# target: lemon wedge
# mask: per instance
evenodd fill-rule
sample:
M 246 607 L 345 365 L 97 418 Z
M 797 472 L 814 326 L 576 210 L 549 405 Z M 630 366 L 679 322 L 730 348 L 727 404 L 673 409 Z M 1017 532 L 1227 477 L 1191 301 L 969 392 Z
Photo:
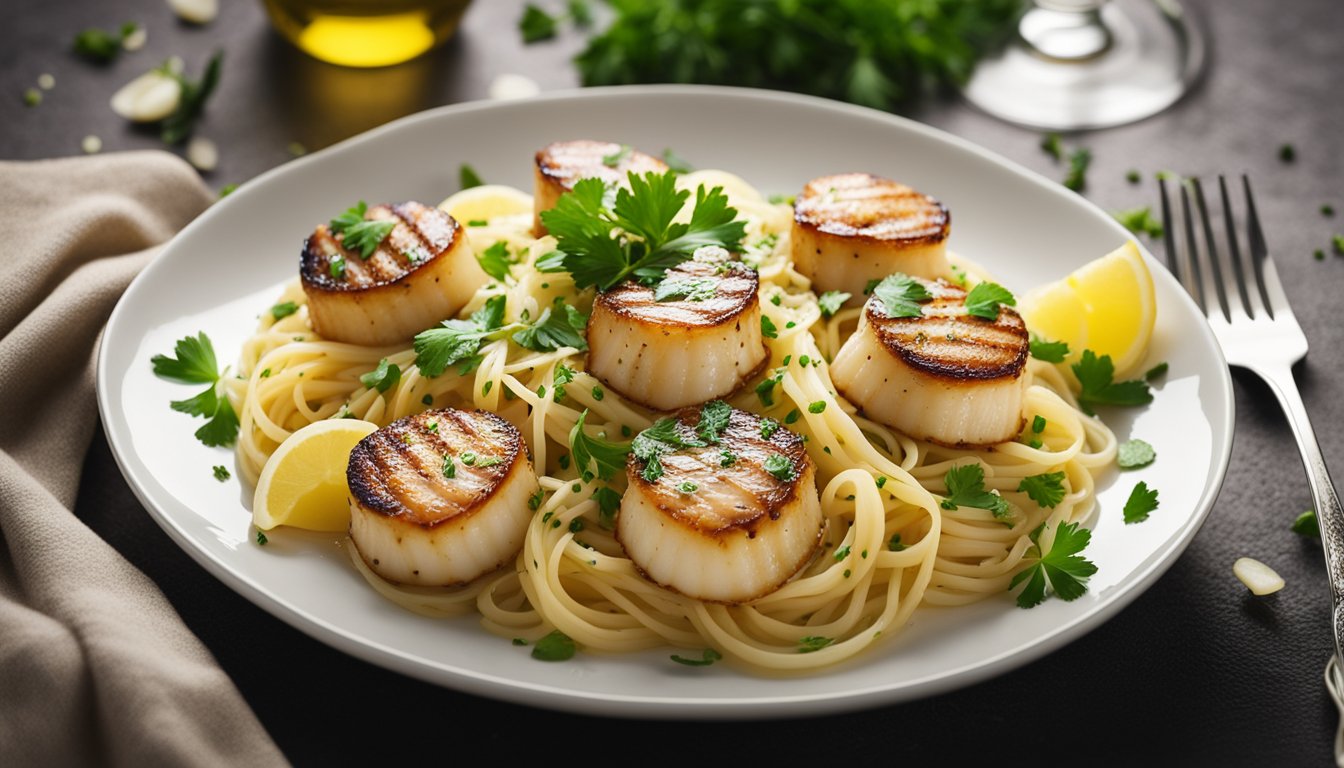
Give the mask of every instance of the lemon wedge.
M 452 195 L 439 204 L 439 208 L 464 225 L 468 225 L 471 221 L 489 221 L 500 216 L 509 216 L 533 212 L 533 197 L 515 188 L 503 185 L 482 185 L 463 190 Z
M 254 496 L 253 523 L 258 529 L 267 530 L 282 525 L 317 531 L 342 532 L 348 529 L 350 518 L 346 472 L 350 452 L 364 438 L 378 429 L 378 425 L 367 421 L 348 419 L 329 419 L 310 424 L 295 432 L 281 444 L 266 463 L 259 477 Z
M 1068 342 L 1070 354 L 1066 361 L 1071 363 L 1080 358 L 1084 349 L 1090 349 L 1099 356 L 1110 355 L 1118 378 L 1132 373 L 1143 360 L 1153 333 L 1157 311 L 1153 280 L 1145 259 L 1132 239 L 1110 253 L 1086 264 L 1059 280 L 1041 286 L 1027 293 L 1020 302 L 1020 312 L 1030 332 L 1043 339 Z

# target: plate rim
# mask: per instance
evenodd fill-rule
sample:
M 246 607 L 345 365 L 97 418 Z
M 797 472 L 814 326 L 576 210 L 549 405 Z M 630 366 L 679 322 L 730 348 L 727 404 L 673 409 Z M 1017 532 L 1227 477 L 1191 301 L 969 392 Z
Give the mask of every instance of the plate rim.
M 330 158 L 373 139 L 424 122 L 498 108 L 511 102 L 483 99 L 436 107 L 399 118 L 268 170 L 243 183 L 234 194 L 210 206 L 162 246 L 158 254 L 136 275 L 118 300 L 98 341 L 95 380 L 99 414 L 112 454 L 127 484 L 156 523 L 201 567 L 255 605 L 316 640 L 369 663 L 446 688 L 535 708 L 572 709 L 577 701 L 590 714 L 638 719 L 671 719 L 709 714 L 726 719 L 837 713 L 930 697 L 970 686 L 1025 665 L 1080 638 L 1105 623 L 1145 592 L 1179 559 L 1204 524 L 1225 481 L 1234 437 L 1235 407 L 1230 369 L 1207 323 L 1197 329 L 1219 363 L 1215 384 L 1225 406 L 1213 413 L 1206 409 L 1212 433 L 1211 471 L 1184 527 L 1154 550 L 1151 561 L 1136 569 L 1120 590 L 1081 615 L 1052 629 L 1029 648 L 1003 653 L 968 668 L 905 683 L 900 687 L 877 685 L 837 692 L 761 697 L 665 697 L 576 690 L 453 668 L 450 682 L 443 678 L 444 667 L 383 644 L 357 639 L 309 611 L 269 593 L 265 587 L 208 553 L 183 526 L 154 502 L 136 468 L 130 465 L 130 436 L 115 428 L 115 405 L 109 397 L 111 375 L 107 340 L 127 311 L 128 299 L 144 286 L 175 243 L 188 237 L 207 220 L 248 194 L 247 188 Z M 588 87 L 549 91 L 526 99 L 533 102 L 620 98 L 625 95 L 658 93 L 694 97 L 750 99 L 796 105 L 884 123 L 945 143 L 1058 194 L 1072 194 L 1035 171 L 958 135 L 903 116 L 825 98 L 775 90 L 726 86 L 668 84 Z M 1109 221 L 1122 236 L 1135 240 L 1156 280 L 1171 281 L 1183 303 L 1198 311 L 1190 297 L 1146 247 L 1092 201 L 1079 195 L 1076 201 Z

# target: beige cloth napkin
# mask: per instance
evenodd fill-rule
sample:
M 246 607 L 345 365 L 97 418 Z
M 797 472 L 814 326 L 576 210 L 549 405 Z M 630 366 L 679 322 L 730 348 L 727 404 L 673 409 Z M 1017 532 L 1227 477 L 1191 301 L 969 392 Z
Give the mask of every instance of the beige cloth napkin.
M 191 167 L 170 153 L 155 151 L 33 162 L 0 162 L 0 208 L 5 222 L 0 283 L 0 766 L 71 765 L 285 765 L 285 759 L 210 653 L 188 629 L 156 586 L 72 514 L 83 462 L 98 417 L 94 385 L 96 342 L 119 296 L 156 249 L 215 199 Z

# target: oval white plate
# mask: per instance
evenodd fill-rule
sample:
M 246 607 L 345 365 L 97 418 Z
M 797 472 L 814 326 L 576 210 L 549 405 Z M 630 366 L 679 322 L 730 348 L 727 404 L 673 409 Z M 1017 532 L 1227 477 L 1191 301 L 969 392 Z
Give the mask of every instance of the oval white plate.
M 1009 596 L 961 609 L 921 609 L 906 630 L 858 660 L 806 678 L 771 679 L 747 676 L 722 665 L 693 669 L 669 661 L 669 651 L 614 656 L 583 653 L 565 663 L 545 663 L 476 625 L 473 618 L 439 622 L 405 612 L 376 595 L 354 571 L 335 538 L 285 532 L 258 547 L 250 529 L 250 495 L 235 478 L 223 484 L 212 478 L 211 465 L 233 465 L 230 451 L 203 447 L 191 435 L 200 422 L 167 408 L 190 392 L 151 374 L 150 356 L 171 351 L 176 339 L 205 330 L 224 364 L 235 360 L 242 341 L 297 267 L 300 244 L 313 225 L 361 199 L 439 201 L 457 189 L 459 164 L 470 162 L 485 180 L 528 188 L 534 151 L 553 140 L 601 137 L 656 153 L 670 147 L 697 167 L 730 169 L 768 193 L 792 194 L 814 175 L 862 170 L 894 178 L 942 199 L 952 212 L 951 248 L 987 267 L 1017 292 L 1062 275 L 1121 244 L 1129 234 L 1106 213 L 1060 186 L 960 139 L 891 115 L 812 98 L 742 89 L 668 86 L 580 90 L 509 102 L 465 104 L 417 114 L 269 172 L 245 185 L 189 225 L 132 284 L 110 318 L 98 359 L 98 396 L 108 438 L 126 479 L 158 522 L 199 563 L 244 596 L 310 635 L 362 659 L 444 686 L 529 705 L 620 716 L 719 718 L 814 715 L 908 700 L 965 686 L 1031 661 L 1096 627 L 1139 595 L 1179 556 L 1204 520 L 1224 476 L 1232 437 L 1231 378 L 1205 323 L 1190 299 L 1150 255 L 1160 310 L 1150 360 L 1171 363 L 1152 406 L 1124 411 L 1108 420 L 1121 439 L 1137 435 L 1155 445 L 1160 460 L 1141 471 L 1103 476 L 1090 556 L 1099 569 L 1084 597 L 1068 603 L 1052 598 L 1033 610 L 1018 609 Z M 1145 523 L 1125 526 L 1120 510 L 1138 479 L 1159 490 L 1161 506 Z

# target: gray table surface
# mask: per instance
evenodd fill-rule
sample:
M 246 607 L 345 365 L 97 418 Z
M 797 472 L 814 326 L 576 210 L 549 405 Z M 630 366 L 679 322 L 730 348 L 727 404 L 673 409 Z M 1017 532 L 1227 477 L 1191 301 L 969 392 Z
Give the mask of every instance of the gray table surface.
M 746 724 L 694 723 L 698 759 L 855 759 L 864 762 L 994 759 L 1011 763 L 1077 759 L 1086 764 L 1330 765 L 1337 717 L 1320 679 L 1330 648 L 1328 593 L 1319 543 L 1290 532 L 1290 522 L 1312 503 L 1291 435 L 1265 385 L 1239 372 L 1235 375 L 1236 436 L 1226 483 L 1209 519 L 1180 559 L 1152 588 L 1107 624 L 1040 661 L 981 684 L 927 700 L 842 716 Z M 345 70 L 312 61 L 272 33 L 258 2 L 223 2 L 218 20 L 200 29 L 178 24 L 163 0 L 10 0 L 0 42 L 0 159 L 35 159 L 78 154 L 83 136 L 98 135 L 105 151 L 161 147 L 154 133 L 129 126 L 106 107 L 113 89 L 169 55 L 181 55 L 194 72 L 215 48 L 226 50 L 224 77 L 199 131 L 219 143 L 221 161 L 205 180 L 214 187 L 240 182 L 289 160 L 293 141 L 314 150 L 421 109 L 486 97 L 490 82 L 501 73 L 525 73 L 547 90 L 574 88 L 579 80 L 568 59 L 583 46 L 577 35 L 524 47 L 514 29 L 521 1 L 479 0 L 450 44 L 407 65 L 379 70 Z M 1337 83 L 1344 72 L 1344 5 L 1336 0 L 1201 0 L 1191 3 L 1213 46 L 1207 74 L 1194 92 L 1167 112 L 1137 124 L 1064 137 L 1066 144 L 1093 150 L 1086 195 L 1108 211 L 1158 203 L 1152 173 L 1163 168 L 1190 175 L 1247 172 L 1253 177 L 1269 244 L 1312 351 L 1296 373 L 1329 464 L 1344 468 L 1344 378 L 1335 374 L 1344 360 L 1340 291 L 1344 284 L 1344 257 L 1330 254 L 1330 237 L 1344 232 L 1344 106 Z M 88 455 L 77 513 L 155 581 L 228 671 L 286 754 L 298 765 L 409 758 L 443 737 L 461 713 L 469 713 L 476 739 L 493 756 L 512 759 L 541 754 L 528 735 L 555 736 L 580 749 L 595 729 L 657 744 L 687 724 L 606 720 L 479 699 L 418 682 L 355 660 L 304 636 L 227 589 L 171 544 L 131 494 L 100 433 Z M 1058 179 L 1065 171 L 1039 149 L 1040 132 L 1004 125 L 951 98 L 906 113 Z M 92 67 L 67 52 L 72 34 L 87 25 L 114 26 L 130 18 L 149 27 L 147 46 L 105 68 Z M 1248 553 L 1275 565 L 1289 586 L 1270 599 L 1253 599 L 1231 574 L 1232 561 Z M 445 726 L 389 733 L 368 728 L 369 702 L 376 699 Z M 58 81 L 38 109 L 24 108 L 20 95 L 45 71 Z M 1287 142 L 1297 149 L 1296 162 L 1281 162 L 1277 150 Z M 1124 179 L 1132 167 L 1146 176 L 1137 186 Z M 1323 203 L 1341 209 L 1334 219 L 1321 214 Z

